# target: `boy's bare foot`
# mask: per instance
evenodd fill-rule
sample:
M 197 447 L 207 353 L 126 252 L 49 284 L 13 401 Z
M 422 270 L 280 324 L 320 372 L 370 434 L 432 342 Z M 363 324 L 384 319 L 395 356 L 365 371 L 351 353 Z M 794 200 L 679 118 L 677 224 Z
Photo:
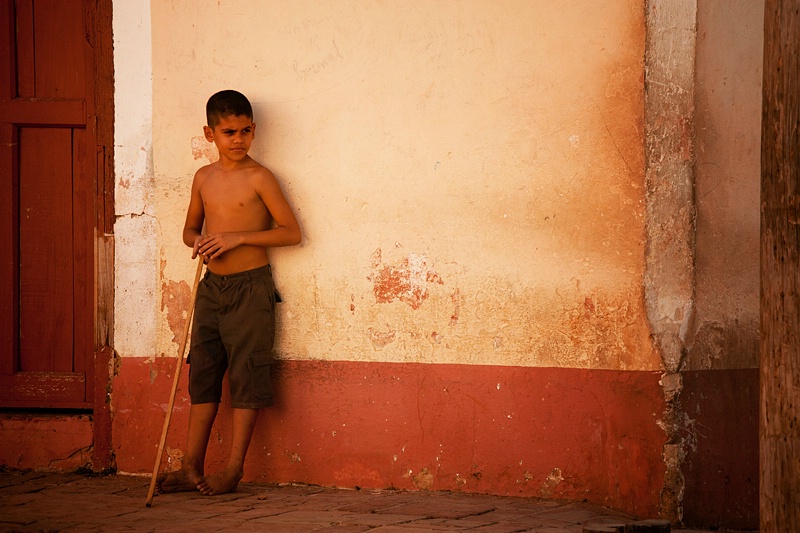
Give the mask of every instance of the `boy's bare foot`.
M 239 481 L 243 476 L 243 471 L 236 469 L 226 469 L 206 477 L 197 485 L 197 489 L 204 495 L 215 495 L 235 492 L 238 486 Z
M 185 467 L 179 470 L 160 474 L 157 478 L 156 486 L 159 493 L 167 493 L 191 491 L 198 490 L 198 485 L 203 479 L 199 472 L 193 468 Z

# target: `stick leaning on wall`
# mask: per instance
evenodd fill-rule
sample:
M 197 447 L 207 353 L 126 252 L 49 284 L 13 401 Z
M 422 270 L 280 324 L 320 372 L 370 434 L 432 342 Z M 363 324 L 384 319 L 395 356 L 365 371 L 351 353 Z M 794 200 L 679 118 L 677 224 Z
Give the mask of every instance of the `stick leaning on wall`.
M 151 507 L 164 448 L 172 413 L 185 352 L 188 337 L 192 320 L 197 290 L 204 263 L 204 258 L 200 253 L 198 256 L 198 264 L 195 277 L 192 288 L 190 300 L 182 340 L 180 345 L 178 357 L 174 374 L 173 384 L 166 413 L 164 424 L 158 448 L 157 455 L 154 467 L 146 501 L 146 506 Z

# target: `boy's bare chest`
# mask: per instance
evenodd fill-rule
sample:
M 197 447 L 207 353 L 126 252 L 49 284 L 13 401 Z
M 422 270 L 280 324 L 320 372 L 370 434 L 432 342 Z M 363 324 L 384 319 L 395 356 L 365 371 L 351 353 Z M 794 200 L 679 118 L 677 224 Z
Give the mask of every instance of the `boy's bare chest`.
M 253 187 L 243 186 L 239 184 L 227 182 L 220 180 L 211 180 L 204 184 L 200 190 L 207 218 L 215 215 L 227 217 L 231 216 L 254 217 L 260 218 L 268 214 L 267 208 Z

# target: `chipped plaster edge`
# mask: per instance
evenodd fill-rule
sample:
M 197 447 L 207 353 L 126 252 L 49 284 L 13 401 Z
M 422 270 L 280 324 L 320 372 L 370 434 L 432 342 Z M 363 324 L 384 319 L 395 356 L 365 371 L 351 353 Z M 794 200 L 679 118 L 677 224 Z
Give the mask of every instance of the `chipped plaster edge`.
M 153 188 L 152 127 L 153 91 L 151 15 L 149 2 L 130 2 L 123 0 L 113 0 L 115 130 L 114 134 L 115 188 L 115 318 L 114 330 L 115 350 L 121 355 L 151 356 L 156 352 L 157 332 L 156 323 L 158 267 L 157 238 L 157 226 L 153 211 Z
M 682 371 L 691 337 L 695 312 L 695 210 L 693 165 L 694 130 L 695 55 L 697 28 L 697 0 L 675 0 L 671 2 L 646 0 L 645 97 L 646 209 L 645 306 L 654 342 L 663 362 L 664 372 L 661 380 L 666 406 L 659 425 L 667 433 L 662 455 L 665 465 L 664 485 L 660 497 L 660 516 L 676 525 L 682 522 L 685 481 L 682 471 L 684 449 L 681 431 L 683 414 L 680 402 L 682 387 Z

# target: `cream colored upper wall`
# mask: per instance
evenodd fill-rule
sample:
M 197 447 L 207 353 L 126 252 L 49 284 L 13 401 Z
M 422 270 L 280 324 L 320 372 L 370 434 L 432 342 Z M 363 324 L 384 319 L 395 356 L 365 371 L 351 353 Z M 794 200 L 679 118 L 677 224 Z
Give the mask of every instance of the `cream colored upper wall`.
M 246 93 L 254 104 L 258 127 L 252 155 L 275 172 L 299 218 L 305 235 L 303 246 L 272 251 L 277 286 L 281 293 L 279 355 L 294 358 L 639 369 L 661 368 L 650 342 L 642 295 L 644 221 L 642 148 L 644 12 L 642 1 L 588 2 L 277 1 L 152 1 L 153 51 L 153 152 L 162 296 L 158 353 L 174 353 L 193 266 L 180 237 L 192 175 L 206 160 L 200 136 L 206 98 L 219 89 L 234 88 Z
M 152 124 L 152 64 L 148 59 L 151 54 L 151 14 L 148 2 L 117 1 L 113 5 L 115 115 L 114 119 L 115 171 L 115 272 L 114 347 L 119 355 L 154 355 L 158 349 L 158 318 L 159 301 L 157 261 L 159 244 L 154 237 L 157 226 L 154 197 L 152 146 L 153 131 Z

